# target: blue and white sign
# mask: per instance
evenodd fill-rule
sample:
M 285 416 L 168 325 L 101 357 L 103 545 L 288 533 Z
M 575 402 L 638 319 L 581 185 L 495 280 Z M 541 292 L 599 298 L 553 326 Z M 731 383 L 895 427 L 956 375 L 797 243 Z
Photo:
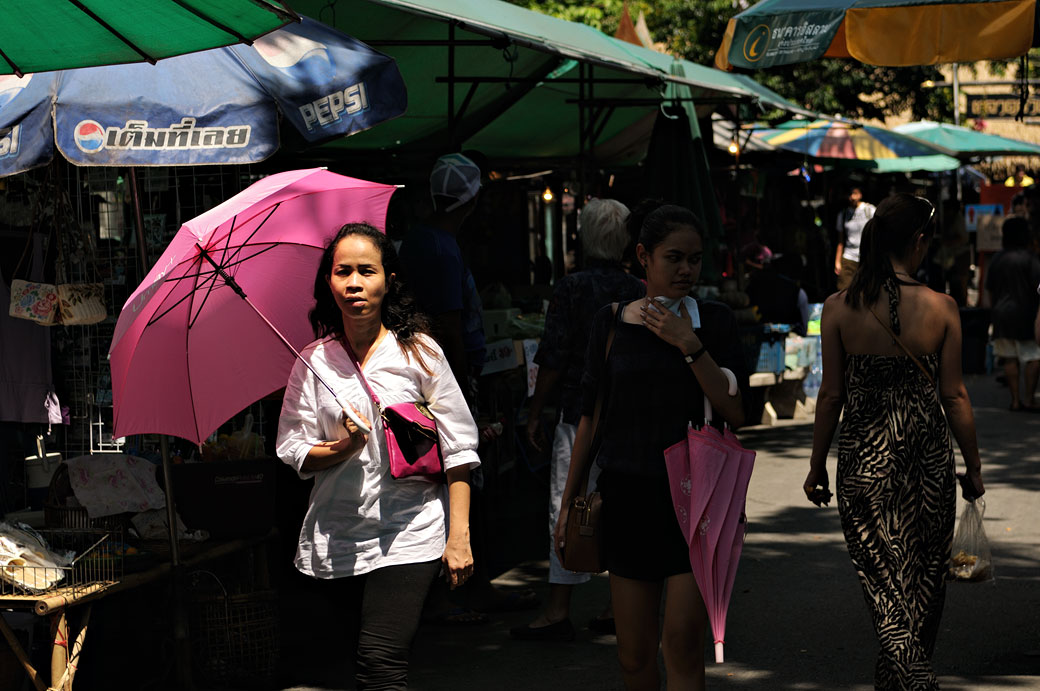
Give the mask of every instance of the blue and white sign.
M 279 146 L 279 121 L 289 122 L 308 143 L 353 134 L 403 114 L 408 103 L 404 83 L 393 59 L 319 22 L 305 18 L 254 41 L 252 46 L 238 45 L 161 60 L 156 64 L 116 65 L 14 77 L 0 75 L 0 175 L 11 175 L 50 162 L 55 145 L 71 163 L 87 166 L 153 166 L 252 163 L 268 158 Z

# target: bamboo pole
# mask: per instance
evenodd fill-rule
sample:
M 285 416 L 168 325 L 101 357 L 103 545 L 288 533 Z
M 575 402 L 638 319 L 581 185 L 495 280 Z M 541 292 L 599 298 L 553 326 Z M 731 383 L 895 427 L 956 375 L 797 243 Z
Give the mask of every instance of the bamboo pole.
M 71 691 L 79 656 L 86 636 L 91 610 L 91 606 L 87 605 L 84 611 L 83 620 L 79 631 L 77 635 L 70 654 L 63 674 L 58 683 L 53 687 L 59 689 L 66 688 Z
M 33 608 L 35 614 L 42 616 L 56 612 L 77 603 L 83 598 L 107 589 L 114 584 L 111 582 L 101 582 L 89 584 L 78 589 L 75 595 L 61 594 L 37 600 Z
M 22 647 L 20 642 L 17 638 L 4 618 L 0 615 L 0 629 L 9 646 L 23 667 L 27 675 L 37 691 L 47 691 L 47 686 L 39 677 L 38 673 L 32 666 L 31 662 Z
M 53 640 L 51 654 L 51 680 L 62 678 L 63 673 L 67 671 L 68 659 L 68 625 L 65 611 L 61 611 L 54 616 L 53 623 Z M 49 689 L 59 689 L 59 691 L 67 691 L 53 685 Z

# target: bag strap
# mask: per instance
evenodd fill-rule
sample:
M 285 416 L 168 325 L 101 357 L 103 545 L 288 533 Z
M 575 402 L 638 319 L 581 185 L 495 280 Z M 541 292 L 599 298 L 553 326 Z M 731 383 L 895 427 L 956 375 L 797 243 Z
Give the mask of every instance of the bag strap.
M 622 318 L 623 311 L 627 303 L 615 303 L 613 307 L 614 313 L 614 318 L 611 323 L 606 342 L 604 361 L 604 373 L 599 382 L 596 401 L 592 421 L 592 441 L 589 447 L 590 461 L 584 474 L 579 490 L 578 497 L 585 497 L 588 493 L 588 484 L 591 471 L 591 465 L 595 460 L 593 450 L 597 448 L 600 436 L 599 423 L 605 398 L 606 390 L 605 380 L 606 376 L 606 364 L 609 360 L 609 356 L 616 331 L 617 324 Z
M 371 388 L 362 370 L 362 366 L 352 348 L 347 337 L 344 335 L 342 341 L 345 349 L 356 371 L 360 382 L 374 403 L 378 412 L 382 415 L 383 408 L 379 399 Z
M 15 269 L 11 276 L 12 279 L 17 278 L 19 274 L 22 265 L 33 243 L 35 232 L 32 227 L 30 227 L 23 252 Z M 29 274 L 27 273 L 27 279 Z
M 887 324 L 886 325 L 871 307 L 870 312 L 892 338 L 912 360 L 923 373 L 932 387 L 935 387 L 935 382 L 931 375 L 919 359 L 908 348 Z
M 30 249 L 36 236 L 37 227 L 42 216 L 42 195 L 37 195 L 32 207 L 30 224 L 24 249 L 17 265 L 11 277 L 12 279 L 17 278 L 21 269 L 22 265 L 30 251 Z M 31 274 L 31 269 L 34 263 L 35 263 L 30 255 L 30 262 L 27 268 L 26 278 L 29 279 Z M 47 255 L 49 255 L 51 248 L 49 242 L 42 259 L 43 263 L 46 264 Z M 46 276 L 42 276 L 41 280 L 46 281 Z

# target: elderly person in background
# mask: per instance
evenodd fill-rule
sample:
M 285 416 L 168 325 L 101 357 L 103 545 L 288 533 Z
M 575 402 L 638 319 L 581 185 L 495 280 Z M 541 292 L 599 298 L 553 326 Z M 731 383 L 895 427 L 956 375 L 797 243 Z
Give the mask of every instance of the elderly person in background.
M 585 260 L 585 269 L 558 280 L 546 315 L 544 331 L 535 360 L 539 367 L 534 394 L 531 400 L 527 429 L 528 441 L 540 451 L 544 442 L 539 428 L 542 414 L 549 397 L 560 391 L 560 414 L 552 445 L 552 467 L 550 483 L 549 520 L 550 596 L 542 612 L 531 624 L 511 629 L 511 636 L 523 640 L 573 640 L 575 631 L 570 619 L 570 602 L 573 586 L 590 580 L 589 574 L 566 571 L 553 550 L 552 535 L 557 522 L 561 498 L 567 478 L 581 405 L 581 380 L 585 365 L 586 346 L 594 315 L 605 305 L 638 299 L 646 293 L 643 283 L 623 270 L 620 261 L 631 240 L 625 224 L 630 211 L 617 200 L 597 199 L 589 202 L 580 212 L 579 229 Z M 613 621 L 609 615 L 598 617 L 589 626 L 596 630 L 611 630 Z M 598 472 L 595 468 L 589 486 L 594 486 Z

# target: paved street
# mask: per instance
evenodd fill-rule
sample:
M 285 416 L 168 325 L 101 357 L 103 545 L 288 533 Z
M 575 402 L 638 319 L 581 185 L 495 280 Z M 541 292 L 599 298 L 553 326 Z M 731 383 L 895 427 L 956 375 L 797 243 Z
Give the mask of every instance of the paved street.
M 726 664 L 708 666 L 708 687 L 718 689 L 872 690 L 873 659 L 877 649 L 865 604 L 845 549 L 835 506 L 818 510 L 806 502 L 800 488 L 807 466 L 813 428 L 807 423 L 770 428 L 753 428 L 743 433 L 744 443 L 759 452 L 748 500 L 749 530 L 728 619 Z M 986 525 L 993 543 L 997 580 L 988 584 L 951 584 L 934 662 L 945 689 L 978 691 L 1040 688 L 1040 524 L 1037 520 L 1040 486 L 1040 416 L 1007 412 L 1006 390 L 994 384 L 992 375 L 968 380 L 977 417 L 987 491 Z M 423 626 L 416 643 L 410 686 L 419 690 L 498 689 L 619 689 L 613 636 L 595 636 L 583 626 L 604 605 L 607 580 L 601 576 L 577 593 L 573 612 L 579 640 L 565 644 L 520 643 L 508 638 L 508 628 L 529 621 L 530 613 L 499 614 L 490 625 L 467 627 Z M 296 640 L 295 645 L 282 646 L 302 680 L 291 689 L 341 689 L 343 652 L 326 642 Z M 497 580 L 504 587 L 531 587 L 544 595 L 547 562 L 529 560 Z M 835 458 L 828 464 L 833 480 Z

